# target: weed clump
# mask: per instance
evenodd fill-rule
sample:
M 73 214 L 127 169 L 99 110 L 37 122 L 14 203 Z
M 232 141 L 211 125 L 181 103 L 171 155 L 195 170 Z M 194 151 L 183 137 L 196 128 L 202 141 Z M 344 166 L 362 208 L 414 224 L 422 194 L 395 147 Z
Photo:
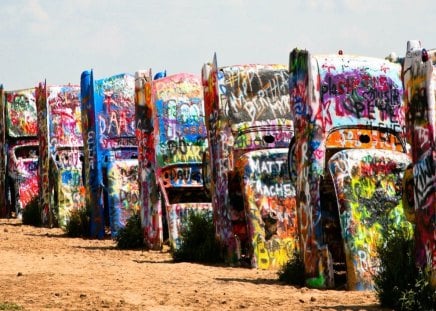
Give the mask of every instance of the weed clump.
M 119 229 L 115 238 L 117 245 L 118 249 L 137 249 L 145 247 L 143 230 L 141 224 L 141 220 L 139 214 L 133 214 L 127 221 L 125 227 Z
M 90 237 L 90 209 L 88 208 L 74 209 L 70 212 L 70 216 L 67 222 L 65 230 L 67 236 L 72 237 Z
M 280 268 L 278 272 L 279 281 L 289 285 L 301 286 L 305 286 L 305 271 L 304 262 L 300 253 L 296 251 L 293 255 L 293 257 L 289 259 L 287 263 Z
M 30 225 L 38 227 L 42 225 L 41 214 L 41 212 L 39 204 L 39 197 L 37 196 L 30 201 L 22 211 L 22 223 L 26 225 Z
M 199 212 L 191 211 L 188 215 L 186 221 L 182 224 L 180 241 L 178 249 L 172 249 L 172 254 L 174 261 L 179 262 L 217 263 L 222 262 L 222 258 L 219 245 L 215 237 L 215 231 L 211 212 Z
M 413 235 L 408 229 L 401 228 L 386 231 L 384 239 L 384 243 L 378 246 L 378 252 L 380 260 L 380 267 L 379 271 L 374 278 L 375 288 L 380 304 L 384 307 L 392 308 L 396 310 L 435 310 L 436 300 L 436 291 L 431 287 L 429 271 L 416 266 L 415 255 L 415 245 Z

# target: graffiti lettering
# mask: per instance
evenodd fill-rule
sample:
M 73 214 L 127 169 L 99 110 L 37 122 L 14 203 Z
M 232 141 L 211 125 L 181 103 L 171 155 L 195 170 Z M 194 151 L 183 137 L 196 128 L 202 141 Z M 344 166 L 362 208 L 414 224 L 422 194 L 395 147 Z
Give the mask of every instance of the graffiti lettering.
M 110 137 L 119 136 L 134 136 L 135 122 L 134 117 L 130 115 L 132 113 L 122 110 L 120 111 L 114 110 L 110 112 L 110 115 L 100 114 L 98 117 L 99 121 L 98 123 L 99 127 L 99 131 L 101 135 L 106 135 Z
M 136 138 L 134 137 L 114 137 L 116 138 L 108 137 L 101 137 L 100 142 L 102 148 L 106 149 L 110 149 L 120 147 L 129 147 L 136 146 Z
M 268 185 L 262 184 L 262 182 L 258 180 L 255 187 L 257 193 L 258 193 L 264 196 L 275 197 L 273 196 L 280 197 L 286 197 L 295 196 L 295 191 L 293 187 L 290 183 L 282 183 L 284 184 L 276 183 L 278 184 Z
M 92 170 L 96 167 L 94 166 L 95 164 L 95 132 L 93 131 L 89 131 L 87 140 L 88 150 L 89 165 L 91 170 Z
M 286 169 L 286 161 L 276 160 L 265 160 L 255 159 L 251 165 L 254 169 L 254 173 L 259 174 L 266 173 L 274 176 L 279 175 L 283 175 Z
M 431 155 L 428 151 L 427 156 L 424 156 L 422 160 L 416 163 L 414 167 L 414 172 L 415 188 L 414 188 L 417 205 L 419 209 L 430 209 L 432 204 L 434 204 L 432 196 L 434 196 L 435 190 L 436 181 L 435 168 L 433 164 L 433 160 Z
M 180 183 L 187 184 L 196 183 L 201 184 L 202 180 L 201 170 L 195 170 L 194 171 L 192 167 L 188 167 L 184 168 L 174 168 L 169 171 L 169 177 L 171 184 L 182 184 Z
M 323 103 L 328 102 L 332 96 L 336 99 L 336 114 L 343 117 L 349 113 L 358 119 L 363 118 L 376 119 L 375 112 L 380 111 L 380 120 L 388 120 L 392 123 L 398 123 L 399 111 L 402 96 L 401 87 L 397 85 L 385 76 L 375 77 L 371 77 L 365 74 L 346 73 L 348 74 L 337 75 L 327 74 L 322 83 L 321 90 L 321 98 Z

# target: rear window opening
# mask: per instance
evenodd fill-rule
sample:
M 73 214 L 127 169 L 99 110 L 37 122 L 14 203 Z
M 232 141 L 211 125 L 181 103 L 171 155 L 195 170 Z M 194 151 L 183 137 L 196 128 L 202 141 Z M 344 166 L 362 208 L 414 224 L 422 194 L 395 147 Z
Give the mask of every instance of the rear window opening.
M 170 204 L 185 203 L 211 203 L 211 197 L 209 193 L 205 188 L 195 187 L 190 188 L 186 187 L 169 187 L 165 189 L 167 193 Z

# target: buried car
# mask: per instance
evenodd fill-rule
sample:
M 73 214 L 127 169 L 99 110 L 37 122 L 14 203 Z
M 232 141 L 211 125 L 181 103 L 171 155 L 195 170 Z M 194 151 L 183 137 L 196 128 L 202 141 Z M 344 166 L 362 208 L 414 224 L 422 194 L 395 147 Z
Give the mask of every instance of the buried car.
M 172 249 L 178 249 L 181 244 L 181 231 L 183 226 L 187 221 L 189 213 L 206 213 L 211 211 L 210 195 L 204 187 L 202 169 L 202 160 L 203 154 L 207 148 L 207 136 L 204 120 L 203 96 L 200 77 L 189 73 L 180 73 L 169 75 L 156 75 L 155 79 L 151 79 L 151 73 L 139 70 L 136 74 L 136 111 L 141 191 L 141 216 L 146 245 L 151 249 L 161 249 L 167 238 Z
M 350 290 L 374 289 L 373 276 L 378 268 L 377 244 L 382 241 L 383 232 L 393 226 L 404 226 L 411 230 L 411 224 L 407 221 L 401 200 L 401 185 L 405 170 L 410 162 L 404 131 L 405 117 L 400 65 L 381 59 L 343 54 L 313 55 L 305 50 L 294 49 L 290 54 L 290 99 L 295 127 L 296 138 L 290 146 L 289 166 L 292 175 L 296 176 L 296 192 L 301 252 L 305 267 L 306 283 L 312 287 L 336 287 L 345 286 Z
M 265 269 L 278 269 L 292 257 L 297 246 L 297 224 L 295 198 L 295 189 L 287 169 L 288 148 L 294 133 L 290 112 L 288 88 L 288 74 L 285 66 L 278 64 L 250 64 L 218 67 L 215 55 L 212 63 L 203 65 L 202 76 L 204 91 L 206 118 L 210 150 L 204 161 L 204 174 L 212 196 L 215 230 L 226 261 L 230 264 Z

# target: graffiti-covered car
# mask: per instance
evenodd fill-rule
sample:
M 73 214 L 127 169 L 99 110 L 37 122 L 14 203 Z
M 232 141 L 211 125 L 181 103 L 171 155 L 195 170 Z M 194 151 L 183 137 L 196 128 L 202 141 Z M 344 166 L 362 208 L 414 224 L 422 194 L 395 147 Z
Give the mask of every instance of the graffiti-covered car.
M 295 129 L 295 140 L 290 146 L 289 166 L 296 179 L 297 208 L 301 248 L 305 267 L 306 283 L 312 287 L 330 287 L 346 285 L 349 290 L 373 289 L 373 278 L 379 263 L 376 248 L 385 230 L 394 225 L 412 228 L 407 221 L 401 200 L 403 175 L 410 161 L 404 134 L 405 117 L 400 64 L 381 59 L 343 54 L 313 55 L 305 50 L 294 49 L 290 54 L 289 81 L 290 100 Z
M 119 230 L 125 226 L 129 218 L 139 211 L 138 164 L 137 146 L 135 134 L 135 117 L 134 94 L 135 88 L 133 75 L 123 73 L 100 79 L 94 79 L 93 71 L 84 71 L 81 76 L 81 85 L 85 155 L 85 169 L 86 199 L 87 205 L 91 207 L 91 236 L 100 238 L 104 236 L 106 227 L 110 227 L 111 236 L 115 239 Z
M 204 107 L 202 86 L 200 77 L 189 73 L 180 73 L 151 79 L 151 74 L 146 71 L 137 71 L 136 76 L 136 112 L 141 191 L 141 211 L 145 240 L 148 247 L 152 249 L 160 249 L 167 238 L 172 248 L 177 250 L 180 246 L 181 230 L 183 225 L 187 220 L 190 212 L 204 213 L 211 212 L 212 208 L 209 194 L 204 187 L 202 171 L 202 160 L 203 154 L 207 147 L 207 135 L 204 120 Z
M 37 197 L 39 193 L 38 178 L 38 144 L 34 143 L 21 143 L 10 148 L 8 156 L 8 178 L 9 186 L 8 201 L 10 201 L 11 210 L 15 210 L 16 215 L 18 218 L 22 217 L 23 210 L 33 199 Z
M 39 142 L 39 175 L 41 188 L 40 197 L 43 224 L 47 226 L 58 226 L 65 229 L 73 212 L 78 211 L 85 208 L 84 186 L 82 179 L 83 145 L 81 116 L 80 87 L 76 85 L 49 85 L 45 82 L 39 84 L 36 94 L 39 128 L 38 132 Z
M 406 124 L 407 138 L 411 148 L 413 164 L 409 166 L 404 183 L 405 187 L 403 196 L 405 205 L 409 206 L 412 211 L 412 218 L 415 225 L 415 236 L 416 262 L 421 267 L 427 267 L 431 272 L 431 285 L 436 288 L 436 206 L 436 82 L 436 49 L 427 50 L 422 48 L 419 41 L 409 41 L 403 65 L 403 75 L 405 90 L 406 112 Z
M 287 165 L 288 147 L 293 137 L 293 125 L 291 121 L 288 88 L 288 75 L 286 66 L 278 64 L 252 64 L 218 67 L 215 55 L 212 63 L 203 66 L 202 76 L 209 143 L 209 159 L 205 159 L 212 198 L 215 225 L 217 237 L 223 249 L 225 259 L 231 265 L 241 265 L 265 269 L 278 269 L 292 257 L 297 246 L 295 189 L 288 172 Z
M 38 196 L 39 191 L 38 180 L 38 152 L 37 129 L 37 112 L 35 100 L 35 88 L 30 88 L 13 91 L 2 91 L 2 99 L 0 104 L 1 112 L 2 135 L 1 136 L 2 154 L 0 154 L 2 167 L 1 184 L 2 184 L 1 203 L 3 207 L 1 212 L 2 216 L 9 216 L 12 214 L 21 219 L 23 210 L 31 200 Z

